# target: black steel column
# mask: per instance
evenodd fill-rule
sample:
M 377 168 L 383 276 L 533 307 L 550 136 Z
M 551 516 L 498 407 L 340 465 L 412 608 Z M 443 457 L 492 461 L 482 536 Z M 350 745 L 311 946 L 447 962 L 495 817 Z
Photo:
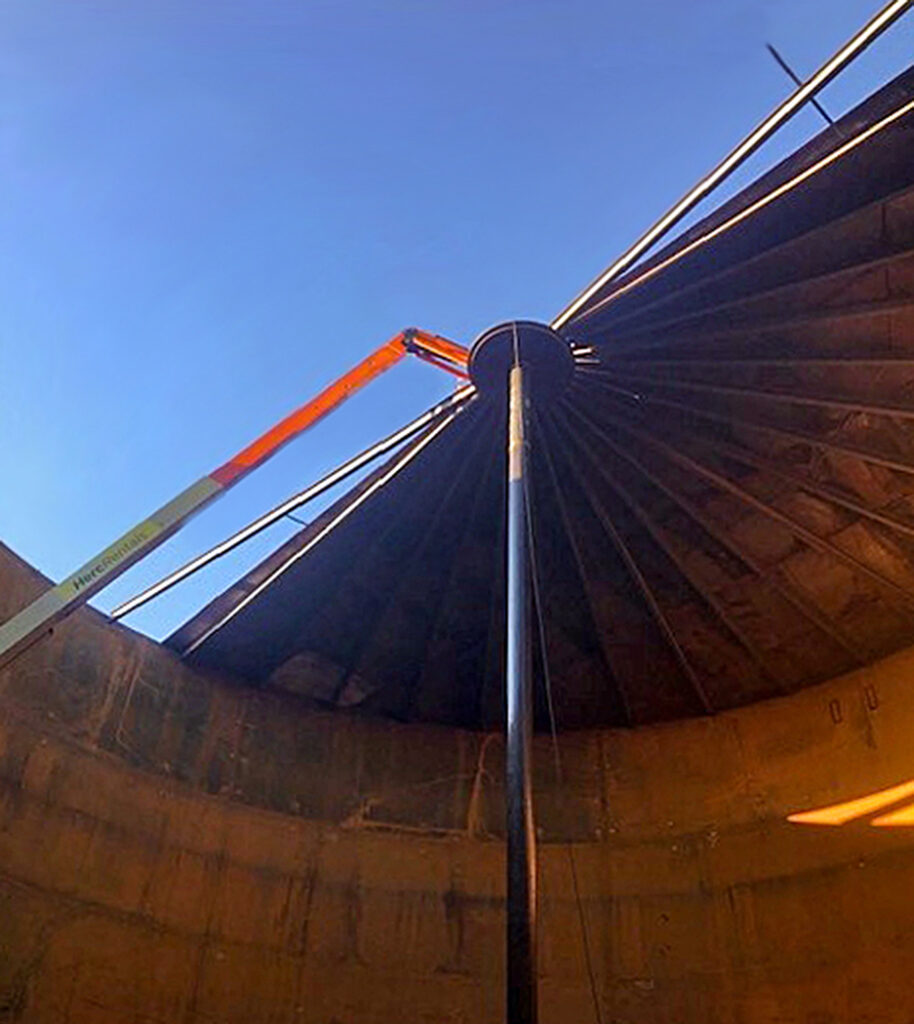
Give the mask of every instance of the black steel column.
M 507 650 L 506 679 L 507 727 L 506 775 L 507 831 L 507 975 L 506 1024 L 537 1024 L 536 851 L 531 778 L 533 707 L 529 628 L 530 607 L 528 581 L 531 572 L 525 487 L 528 469 L 525 442 L 525 402 L 535 401 L 538 407 L 563 395 L 573 379 L 576 365 L 569 342 L 546 325 L 524 320 L 501 323 L 480 335 L 469 354 L 470 378 L 485 400 L 508 406 L 507 541 Z
M 507 716 L 506 792 L 507 806 L 507 1024 L 535 1024 L 537 1017 L 536 940 L 536 852 L 531 783 L 532 694 L 528 631 L 528 560 L 525 485 L 526 457 L 525 446 L 524 371 L 518 362 L 509 372 L 507 515 L 507 645 L 506 684 Z

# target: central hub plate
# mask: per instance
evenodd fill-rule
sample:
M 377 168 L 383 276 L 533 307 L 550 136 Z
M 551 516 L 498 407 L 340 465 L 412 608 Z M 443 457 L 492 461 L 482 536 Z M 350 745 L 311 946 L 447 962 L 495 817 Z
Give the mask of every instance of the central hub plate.
M 514 363 L 516 350 L 524 371 L 525 388 L 531 396 L 540 401 L 559 397 L 569 386 L 574 375 L 575 365 L 571 347 L 563 337 L 547 325 L 531 321 L 519 320 L 499 324 L 482 333 L 471 348 L 469 360 L 469 375 L 480 393 L 505 401 L 507 395 L 508 375 Z

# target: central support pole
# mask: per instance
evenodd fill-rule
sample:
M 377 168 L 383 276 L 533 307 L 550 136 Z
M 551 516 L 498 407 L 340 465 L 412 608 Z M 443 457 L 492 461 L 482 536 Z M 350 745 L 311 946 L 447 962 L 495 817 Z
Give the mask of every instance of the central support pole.
M 509 375 L 507 514 L 507 650 L 506 673 L 507 726 L 506 780 L 507 812 L 507 1024 L 537 1024 L 536 932 L 536 851 L 531 777 L 532 695 L 528 630 L 528 557 L 525 488 L 526 460 L 524 370 L 517 360 Z
M 537 1024 L 537 978 L 536 849 L 531 774 L 532 758 L 533 695 L 529 627 L 529 578 L 534 569 L 528 538 L 526 404 L 535 402 L 537 408 L 561 396 L 573 380 L 575 360 L 569 343 L 552 329 L 532 321 L 520 320 L 499 324 L 480 335 L 470 352 L 469 374 L 481 397 L 503 409 L 507 401 L 508 443 L 506 545 L 507 550 L 506 653 L 507 957 L 506 1024 Z

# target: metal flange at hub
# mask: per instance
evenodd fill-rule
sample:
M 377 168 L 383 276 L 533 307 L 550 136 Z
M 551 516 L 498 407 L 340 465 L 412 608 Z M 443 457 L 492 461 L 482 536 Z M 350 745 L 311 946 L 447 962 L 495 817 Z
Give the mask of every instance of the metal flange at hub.
M 506 402 L 508 375 L 517 355 L 524 370 L 525 390 L 535 402 L 554 400 L 562 395 L 570 385 L 575 371 L 575 363 L 570 345 L 562 336 L 547 325 L 532 321 L 518 320 L 499 324 L 483 332 L 472 346 L 469 359 L 469 372 L 472 381 L 482 395 Z

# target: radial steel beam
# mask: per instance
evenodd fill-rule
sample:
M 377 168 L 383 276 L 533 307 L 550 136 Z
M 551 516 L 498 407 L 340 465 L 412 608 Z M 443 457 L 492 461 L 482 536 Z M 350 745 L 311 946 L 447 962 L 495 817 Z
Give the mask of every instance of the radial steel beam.
M 361 671 L 360 664 L 379 633 L 383 635 L 389 624 L 385 619 L 386 614 L 396 613 L 400 595 L 415 590 L 418 576 L 428 588 L 431 575 L 422 568 L 428 566 L 430 553 L 441 547 L 444 541 L 441 530 L 442 524 L 448 514 L 458 515 L 465 528 L 469 528 L 469 517 L 463 516 L 462 510 L 455 507 L 453 499 L 459 488 L 465 483 L 467 474 L 476 464 L 476 460 L 486 442 L 491 444 L 490 421 L 480 415 L 476 423 L 472 424 L 463 438 L 469 450 L 465 453 L 459 453 L 457 465 L 451 469 L 448 481 L 443 491 L 435 495 L 437 506 L 423 526 L 423 533 L 415 539 L 415 545 L 405 558 L 399 559 L 398 582 L 392 592 L 384 592 L 385 611 L 377 617 L 373 629 L 358 630 L 353 647 L 345 659 L 344 671 L 333 693 L 332 703 L 338 703 L 349 682 L 352 673 Z M 439 600 L 447 592 L 447 587 L 439 587 L 421 606 L 428 619 L 427 630 L 433 626 Z M 400 717 L 409 717 L 403 712 L 411 706 L 411 694 L 403 692 L 403 680 L 399 677 L 395 684 L 401 688 Z M 349 571 L 359 571 L 359 560 L 355 560 Z M 477 436 L 472 439 L 466 435 L 472 430 Z M 413 500 L 421 500 L 417 494 Z
M 792 517 L 763 501 L 727 477 L 711 469 L 697 460 L 673 448 L 667 443 L 642 430 L 633 427 L 611 416 L 610 421 L 614 427 L 663 453 L 669 460 L 698 475 L 770 518 L 780 523 L 811 547 L 831 555 L 902 600 L 909 615 L 914 601 L 914 593 L 837 546 L 809 530 Z
M 530 666 L 528 552 L 525 488 L 526 458 L 524 372 L 517 355 L 509 376 L 507 506 L 507 649 L 506 672 L 507 730 L 506 767 L 507 837 L 507 1024 L 537 1024 L 536 853 L 531 773 L 533 700 Z
M 698 435 L 700 444 L 733 460 L 778 477 L 797 487 L 873 522 L 910 537 L 914 537 L 914 525 L 889 514 L 879 511 L 845 496 L 828 486 L 786 469 L 772 461 L 740 447 L 702 435 Z
M 769 585 L 787 602 L 828 636 L 858 664 L 865 664 L 868 656 L 837 628 L 833 622 L 815 609 L 808 595 L 804 597 L 794 593 L 791 587 L 780 582 L 773 573 L 761 565 L 752 555 L 737 544 L 693 502 L 675 490 L 632 455 L 630 451 L 616 444 L 607 432 L 596 425 L 591 417 L 587 417 L 573 409 L 580 422 L 619 458 L 627 463 L 691 519 L 722 548 L 747 567 L 758 580 Z
M 708 359 L 685 358 L 657 359 L 650 356 L 646 359 L 606 358 L 599 361 L 604 369 L 613 367 L 640 366 L 680 368 L 778 368 L 791 369 L 822 368 L 839 369 L 843 368 L 868 369 L 897 368 L 914 369 L 914 359 L 901 357 L 797 357 L 759 357 Z
M 352 496 L 330 521 L 324 524 L 312 524 L 311 533 L 306 542 L 279 565 L 182 650 L 182 655 L 189 655 L 198 649 L 319 543 L 342 523 L 414 459 L 451 424 L 465 406 L 458 406 L 425 432 L 407 450 L 399 452 L 392 465 L 380 476 L 362 491 Z
M 488 458 L 483 459 L 486 468 L 477 475 L 472 500 L 464 518 L 465 527 L 463 536 L 456 548 L 447 571 L 445 581 L 438 589 L 432 603 L 431 613 L 423 641 L 426 652 L 423 661 L 425 668 L 422 675 L 408 696 L 403 712 L 404 719 L 411 720 L 421 690 L 425 688 L 429 664 L 432 666 L 431 679 L 437 678 L 450 696 L 454 693 L 449 676 L 435 671 L 434 644 L 441 633 L 450 635 L 449 624 L 442 620 L 447 607 L 447 595 L 460 591 L 460 571 L 466 572 L 467 560 L 462 557 L 466 543 L 478 543 L 481 527 L 480 518 L 485 515 L 484 498 L 490 494 L 488 487 L 494 475 L 501 472 L 499 456 L 504 452 L 498 440 L 493 444 L 492 433 L 483 433 L 491 446 Z M 483 685 L 490 678 L 498 677 L 498 695 L 501 700 L 501 668 L 489 670 L 489 644 L 495 645 L 494 613 L 496 606 L 501 606 L 503 597 L 499 572 L 493 570 L 488 591 L 489 625 L 487 632 L 487 647 L 483 657 L 482 673 L 477 721 L 485 722 Z M 503 536 L 495 543 L 499 555 L 503 550 Z M 468 469 L 473 460 L 472 456 L 466 460 Z M 502 648 L 500 642 L 497 646 L 500 655 Z
M 564 496 L 554 466 L 554 462 L 548 449 L 544 444 L 544 454 L 563 527 L 569 543 L 577 572 L 587 601 L 602 657 L 614 683 L 627 725 L 634 725 L 634 717 L 630 699 L 625 687 L 625 683 L 617 669 L 611 646 L 608 641 L 608 630 L 599 628 L 596 612 L 596 608 L 586 562 L 581 552 Z
M 463 388 L 402 428 L 342 464 L 309 487 L 291 497 L 215 546 L 180 567 L 112 610 L 110 618 L 117 620 L 136 610 L 211 563 L 222 557 L 292 512 L 316 498 L 417 434 L 453 408 L 468 400 L 475 392 L 471 385 Z
M 581 310 L 574 322 L 591 317 L 619 298 L 644 284 L 666 269 L 741 223 L 848 154 L 877 134 L 914 112 L 914 99 L 902 105 L 789 180 L 776 187 L 723 222 L 659 261 L 650 265 L 588 308 Z M 560 326 L 564 326 L 568 322 L 564 320 Z
M 720 338 L 733 338 L 773 331 L 788 331 L 825 322 L 844 321 L 888 315 L 914 308 L 914 296 L 903 296 L 830 308 L 822 308 L 796 315 L 756 320 L 697 329 L 689 333 L 678 333 L 676 344 L 686 344 Z M 665 327 L 652 326 L 631 334 L 619 336 L 623 342 L 629 338 L 663 334 L 657 345 L 668 344 L 669 336 Z M 653 346 L 641 345 L 636 350 L 648 350 Z
M 790 250 L 799 244 L 806 242 L 824 228 L 820 223 L 797 235 L 793 236 L 730 265 L 725 265 L 706 275 L 668 289 L 626 311 L 620 311 L 613 316 L 612 323 L 614 329 L 642 316 L 647 312 L 664 307 L 712 284 L 719 284 L 728 278 L 771 260 L 783 263 L 789 256 Z M 876 214 L 882 216 L 886 206 L 909 195 L 913 191 L 910 184 L 895 191 L 854 209 L 828 223 L 828 230 L 840 229 L 863 215 Z M 613 292 L 579 317 L 582 322 L 630 289 L 627 285 Z M 674 252 L 664 266 L 674 263 L 680 258 Z M 631 284 L 635 288 L 641 279 L 635 279 Z M 835 268 L 835 273 L 841 273 L 844 267 Z M 708 233 L 708 241 L 717 234 Z M 741 218 L 742 214 L 734 215 Z
M 609 371 L 601 369 L 582 371 L 597 378 L 605 378 L 641 385 L 670 388 L 731 397 L 758 399 L 775 403 L 799 404 L 842 411 L 908 419 L 914 419 L 914 405 L 877 404 L 842 398 L 808 395 L 783 390 L 740 387 L 683 380 L 679 378 L 664 379 L 643 373 L 634 373 L 617 370 Z
M 784 295 L 801 288 L 835 284 L 847 277 L 855 278 L 891 267 L 895 263 L 914 257 L 914 247 L 902 247 L 807 277 L 795 278 L 763 290 L 737 296 L 731 299 L 664 319 L 651 320 L 626 331 L 622 325 L 623 319 L 613 322 L 613 348 L 605 354 L 614 356 L 616 352 L 615 338 L 624 341 L 677 328 L 692 321 L 700 321 L 710 316 L 734 311 L 756 302 L 777 300 Z M 703 279 L 696 284 L 706 285 L 709 279 Z M 771 255 L 769 251 L 762 255 Z
M 791 118 L 844 68 L 909 9 L 913 0 L 890 0 L 882 9 L 803 84 L 756 127 L 710 172 L 690 190 L 565 308 L 551 324 L 556 330 L 565 325 L 604 287 L 617 278 L 640 258 L 736 169 L 772 135 Z
M 731 459 L 775 475 L 797 487 L 842 507 L 860 516 L 907 536 L 914 537 L 914 525 L 889 514 L 870 507 L 844 495 L 830 487 L 784 468 L 773 461 L 744 448 L 730 444 L 722 440 L 702 435 L 696 435 L 703 446 L 720 453 Z
M 711 714 L 714 709 L 705 689 L 650 585 L 628 546 L 603 506 L 595 497 L 590 489 L 585 486 L 584 490 L 588 503 L 617 552 L 648 607 L 662 635 L 667 642 L 705 712 Z M 582 482 L 588 479 L 587 474 L 578 474 Z M 552 467 L 553 479 L 558 483 Z
M 777 678 L 768 667 L 758 647 L 733 620 L 721 603 L 688 567 L 676 551 L 670 546 L 653 521 L 640 504 L 618 480 L 610 477 L 603 466 L 591 457 L 590 461 L 595 471 L 619 496 L 667 559 L 673 564 L 692 589 L 709 608 L 735 640 L 745 649 L 762 674 L 782 690 L 784 687 L 783 681 Z M 600 515 L 607 521 L 607 525 L 613 528 L 604 510 Z M 706 709 L 711 710 L 709 702 Z
M 487 611 L 488 635 L 482 669 L 483 685 L 480 689 L 478 698 L 479 712 L 478 721 L 494 726 L 500 723 L 500 714 L 492 712 L 496 705 L 503 707 L 504 701 L 503 673 L 504 667 L 504 599 L 506 568 L 506 559 L 502 556 L 505 550 L 506 516 L 499 516 L 494 536 L 496 557 L 491 567 L 491 584 L 486 605 Z M 501 473 L 501 460 L 496 459 L 497 472 Z M 496 454 L 504 454 L 498 444 Z
M 669 408 L 725 425 L 729 427 L 744 428 L 778 436 L 790 441 L 806 444 L 823 451 L 854 458 L 894 471 L 909 474 L 914 473 L 914 464 L 868 452 L 853 446 L 837 443 L 797 429 L 762 423 L 731 413 L 723 413 L 687 403 L 651 394 L 640 393 L 638 399 L 645 404 Z M 580 380 L 581 385 L 590 384 L 595 387 L 631 400 L 633 396 L 631 391 L 609 385 L 606 381 L 594 379 L 590 381 Z

